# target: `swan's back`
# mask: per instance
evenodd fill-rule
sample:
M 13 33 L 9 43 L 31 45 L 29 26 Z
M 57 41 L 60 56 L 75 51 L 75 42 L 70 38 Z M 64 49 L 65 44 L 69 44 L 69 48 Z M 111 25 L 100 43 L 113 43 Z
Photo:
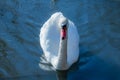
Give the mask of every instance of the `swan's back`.
M 40 43 L 44 53 L 47 60 L 47 61 L 51 63 L 58 55 L 59 46 L 60 38 L 60 30 L 58 26 L 58 21 L 59 23 L 60 18 L 64 17 L 61 12 L 56 12 L 58 13 L 53 14 L 45 23 L 42 27 L 40 33 Z M 68 30 L 68 38 L 67 53 L 67 59 L 68 65 L 72 65 L 75 61 L 76 62 L 79 56 L 79 37 L 76 27 L 72 21 L 68 20 L 69 24 L 67 25 L 69 25 Z

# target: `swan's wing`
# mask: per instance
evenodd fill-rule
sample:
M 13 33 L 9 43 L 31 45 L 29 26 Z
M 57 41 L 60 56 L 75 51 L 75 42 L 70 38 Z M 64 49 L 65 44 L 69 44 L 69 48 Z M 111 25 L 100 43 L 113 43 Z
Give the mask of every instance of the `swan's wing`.
M 68 60 L 67 58 L 69 65 L 70 65 L 77 61 L 77 60 L 79 56 L 79 37 L 78 32 L 76 27 L 72 21 L 69 21 L 68 35 L 68 48 L 67 52 L 68 50 L 67 56 L 68 54 Z
M 59 45 L 60 37 L 60 33 L 58 32 L 60 32 L 58 28 L 55 26 L 58 26 L 56 22 L 55 24 L 55 21 L 51 21 L 56 19 L 52 18 L 50 18 L 43 26 L 41 29 L 40 34 L 40 43 L 44 53 L 47 60 L 47 61 L 51 62 L 51 59 L 56 56 L 57 56 Z

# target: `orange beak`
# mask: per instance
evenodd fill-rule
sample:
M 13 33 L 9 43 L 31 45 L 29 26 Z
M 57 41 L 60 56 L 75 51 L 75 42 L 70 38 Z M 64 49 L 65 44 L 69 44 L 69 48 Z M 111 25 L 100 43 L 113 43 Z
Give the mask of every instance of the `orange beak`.
M 66 37 L 66 31 L 67 33 L 66 29 L 67 31 L 66 26 L 66 25 L 62 27 L 61 32 L 61 37 L 63 41 Z

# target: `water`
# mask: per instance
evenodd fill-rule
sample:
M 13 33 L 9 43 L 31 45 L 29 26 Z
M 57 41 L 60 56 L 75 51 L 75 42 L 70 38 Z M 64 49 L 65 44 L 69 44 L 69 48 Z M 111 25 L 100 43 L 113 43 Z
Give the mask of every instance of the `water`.
M 63 0 L 65 1 L 59 0 L 27 0 L 29 1 L 21 0 L 0 0 L 0 80 L 120 80 L 120 41 L 120 26 L 120 8 L 120 1 L 118 0 Z M 44 23 L 50 16 L 52 14 L 57 11 L 61 11 L 67 17 L 74 22 L 77 27 L 79 33 L 80 39 L 80 58 L 77 63 L 72 66 L 68 71 L 57 71 L 57 72 L 52 70 L 52 66 L 47 63 L 42 55 L 43 53 L 41 48 L 39 44 L 39 31 L 41 27 Z

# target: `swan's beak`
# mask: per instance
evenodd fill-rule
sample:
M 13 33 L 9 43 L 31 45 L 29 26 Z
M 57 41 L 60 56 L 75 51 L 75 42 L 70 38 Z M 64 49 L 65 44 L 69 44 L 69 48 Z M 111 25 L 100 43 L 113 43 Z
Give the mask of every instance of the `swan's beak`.
M 61 29 L 61 36 L 62 40 L 66 39 L 67 35 L 66 37 L 67 31 L 67 26 L 65 25 L 63 25 Z

